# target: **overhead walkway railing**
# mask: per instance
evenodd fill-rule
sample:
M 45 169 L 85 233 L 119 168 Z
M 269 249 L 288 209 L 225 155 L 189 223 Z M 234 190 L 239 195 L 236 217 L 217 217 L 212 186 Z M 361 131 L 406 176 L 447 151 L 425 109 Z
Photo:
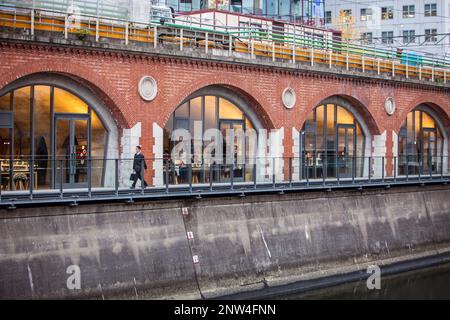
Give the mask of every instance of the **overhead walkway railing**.
M 103 42 L 117 42 L 127 45 L 134 44 L 147 45 L 155 48 L 164 47 L 181 50 L 200 50 L 210 54 L 237 56 L 250 59 L 259 59 L 325 66 L 331 68 L 360 71 L 366 73 L 447 84 L 450 68 L 450 60 L 437 56 L 429 56 L 422 52 L 372 47 L 349 41 L 343 41 L 330 36 L 331 32 L 314 33 L 306 27 L 299 33 L 282 30 L 272 30 L 254 26 L 236 27 L 219 26 L 208 21 L 201 21 L 182 15 L 169 19 L 149 21 L 145 23 L 128 20 L 128 12 L 118 7 L 109 7 L 103 4 L 101 10 L 94 6 L 98 2 L 94 1 L 86 7 L 86 1 L 82 1 L 85 5 L 80 12 L 63 12 L 65 0 L 34 1 L 34 9 L 30 0 L 27 6 L 21 1 L 0 0 L 0 28 L 7 32 L 27 32 L 31 35 L 48 32 L 56 33 L 65 38 Z
M 152 186 L 147 187 L 139 180 L 133 190 L 131 186 L 130 176 L 133 171 L 133 159 L 109 159 L 95 158 L 79 161 L 73 158 L 44 159 L 1 159 L 0 192 L 0 207 L 13 209 L 20 205 L 59 204 L 76 205 L 80 203 L 98 201 L 119 201 L 132 202 L 136 200 L 191 198 L 234 195 L 242 197 L 251 194 L 297 192 L 316 190 L 331 191 L 341 189 L 362 190 L 366 188 L 388 188 L 392 186 L 436 184 L 447 184 L 450 180 L 450 168 L 447 156 L 429 156 L 412 155 L 396 157 L 365 157 L 326 155 L 326 153 L 314 156 L 294 157 L 268 157 L 247 159 L 241 163 L 222 164 L 210 163 L 182 163 L 165 158 L 146 159 L 147 165 L 154 168 Z M 144 177 L 150 182 L 149 173 Z

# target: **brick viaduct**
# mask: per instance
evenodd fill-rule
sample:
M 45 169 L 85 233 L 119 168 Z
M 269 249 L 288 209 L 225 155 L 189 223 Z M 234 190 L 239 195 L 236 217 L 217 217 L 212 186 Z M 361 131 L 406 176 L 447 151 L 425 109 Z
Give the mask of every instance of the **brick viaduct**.
M 333 70 L 327 72 L 318 68 L 305 68 L 279 63 L 249 63 L 235 59 L 213 59 L 207 56 L 167 54 L 90 46 L 70 46 L 54 43 L 25 42 L 3 39 L 0 43 L 0 89 L 20 78 L 37 73 L 54 73 L 63 74 L 83 84 L 98 95 L 113 115 L 120 133 L 140 122 L 142 127 L 141 143 L 147 157 L 153 157 L 153 145 L 152 128 L 153 122 L 163 127 L 176 107 L 187 97 L 198 90 L 209 85 L 227 86 L 243 97 L 259 116 L 266 129 L 285 128 L 285 132 L 291 132 L 292 128 L 300 130 L 309 112 L 323 100 L 332 96 L 339 96 L 349 101 L 359 111 L 370 130 L 372 137 L 386 132 L 386 156 L 393 156 L 393 145 L 392 132 L 398 132 L 408 113 L 420 104 L 426 104 L 437 113 L 448 134 L 450 130 L 450 87 L 446 85 L 371 76 Z M 138 81 L 145 75 L 151 75 L 158 83 L 158 93 L 154 101 L 143 101 L 138 92 Z M 283 106 L 281 96 L 286 86 L 295 89 L 297 98 L 295 106 L 289 110 Z M 395 99 L 396 109 L 394 115 L 388 115 L 384 107 L 387 96 Z M 292 156 L 292 137 L 286 133 L 284 140 L 284 156 Z

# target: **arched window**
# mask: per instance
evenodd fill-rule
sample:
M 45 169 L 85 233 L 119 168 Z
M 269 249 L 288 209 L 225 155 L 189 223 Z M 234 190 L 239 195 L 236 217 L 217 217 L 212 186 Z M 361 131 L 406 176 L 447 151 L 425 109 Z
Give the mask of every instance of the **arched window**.
M 336 103 L 326 103 L 316 107 L 308 116 L 302 128 L 301 150 L 302 158 L 302 177 L 311 179 L 339 177 L 340 178 L 359 177 L 363 175 L 365 141 L 365 137 L 360 124 L 352 113 L 345 107 Z
M 440 173 L 443 163 L 442 158 L 444 147 L 444 141 L 442 133 L 436 120 L 432 114 L 431 110 L 425 106 L 419 106 L 408 114 L 406 120 L 400 129 L 398 137 L 398 167 L 400 175 L 412 175 Z
M 108 133 L 96 112 L 79 97 L 72 93 L 56 86 L 40 85 L 32 85 L 18 88 L 8 92 L 0 97 L 0 152 L 2 183 L 2 190 L 18 190 L 29 189 L 31 182 L 34 188 L 58 188 L 62 183 L 65 188 L 87 186 L 89 170 L 91 173 L 91 185 L 95 187 L 103 184 L 105 149 Z
M 255 147 L 256 141 L 250 142 L 248 132 L 252 132 L 256 135 L 253 124 L 246 113 L 239 108 L 235 103 L 221 96 L 209 95 L 202 95 L 191 99 L 180 105 L 171 116 L 164 129 L 164 143 L 165 177 L 172 184 L 185 184 L 191 181 L 195 183 L 224 182 L 237 181 L 248 181 L 252 179 L 253 175 L 252 167 L 247 164 L 252 152 L 250 148 Z M 189 150 L 173 151 L 183 138 L 174 137 L 176 130 L 184 129 L 189 135 L 189 143 L 185 145 Z M 208 147 L 215 140 L 210 133 L 215 131 L 210 129 L 216 129 L 220 136 L 221 150 L 212 150 Z M 217 156 L 216 152 L 221 152 L 221 159 L 215 158 L 211 160 L 205 159 L 205 154 L 211 150 L 213 156 Z

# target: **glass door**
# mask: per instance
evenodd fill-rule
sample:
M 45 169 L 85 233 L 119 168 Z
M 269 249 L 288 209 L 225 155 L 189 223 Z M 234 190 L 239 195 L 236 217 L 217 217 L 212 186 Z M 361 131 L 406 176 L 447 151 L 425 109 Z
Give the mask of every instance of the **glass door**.
M 62 184 L 63 188 L 84 188 L 88 186 L 88 160 L 90 152 L 90 121 L 88 115 L 55 114 L 55 137 L 54 141 L 55 159 L 54 170 L 55 174 L 54 181 L 56 189 Z
M 356 144 L 356 131 L 354 125 L 347 125 L 338 124 L 336 128 L 337 140 L 337 154 L 338 158 L 337 163 L 337 170 L 339 178 L 347 178 L 352 177 L 354 167 Z
M 422 150 L 422 174 L 432 174 L 437 172 L 437 132 L 435 128 L 423 128 L 422 133 L 422 139 L 423 143 Z
M 220 129 L 223 139 L 223 162 L 220 177 L 220 182 L 227 182 L 231 180 L 231 174 L 233 174 L 233 181 L 245 181 L 245 139 L 243 139 L 244 135 L 244 120 L 220 120 Z

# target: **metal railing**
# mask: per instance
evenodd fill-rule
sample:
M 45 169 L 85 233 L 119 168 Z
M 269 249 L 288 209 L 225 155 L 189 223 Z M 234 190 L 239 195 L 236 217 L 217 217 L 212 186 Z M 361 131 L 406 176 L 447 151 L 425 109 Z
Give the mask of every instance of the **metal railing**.
M 50 32 L 59 34 L 66 39 L 117 42 L 126 44 L 143 44 L 153 48 L 164 47 L 181 50 L 198 50 L 209 54 L 221 56 L 236 56 L 245 58 L 308 64 L 312 66 L 319 65 L 380 75 L 447 84 L 450 67 L 450 60 L 437 56 L 428 57 L 425 53 L 417 52 L 399 51 L 394 48 L 388 49 L 364 45 L 359 42 L 341 40 L 333 37 L 331 31 L 310 29 L 303 27 L 290 31 L 286 29 L 277 30 L 273 27 L 257 27 L 253 26 L 237 27 L 220 26 L 209 21 L 199 21 L 182 15 L 169 19 L 145 23 L 116 18 L 112 16 L 104 17 L 86 11 L 75 15 L 63 11 L 44 8 L 35 9 L 17 4 L 11 5 L 11 1 L 1 0 L 0 5 L 0 26 L 5 30 L 26 30 L 31 35 L 36 35 L 40 32 Z M 74 27 L 73 18 L 78 22 Z
M 354 157 L 326 156 L 321 159 L 306 157 L 268 157 L 248 159 L 243 163 L 221 164 L 209 163 L 194 163 L 180 164 L 180 162 L 161 158 L 145 160 L 149 170 L 140 172 L 144 179 L 153 182 L 147 187 L 143 180 L 136 180 L 135 188 L 131 188 L 133 183 L 130 179 L 133 172 L 134 159 L 47 159 L 5 159 L 1 160 L 0 191 L 0 207 L 14 208 L 19 205 L 59 203 L 73 205 L 83 202 L 96 201 L 123 201 L 132 202 L 138 199 L 193 197 L 198 198 L 205 196 L 234 195 L 242 196 L 253 193 L 278 193 L 313 190 L 330 190 L 346 188 L 361 189 L 369 187 L 387 187 L 394 185 L 438 183 L 447 183 L 450 179 L 450 168 L 447 156 L 427 157 L 408 156 L 394 157 Z

